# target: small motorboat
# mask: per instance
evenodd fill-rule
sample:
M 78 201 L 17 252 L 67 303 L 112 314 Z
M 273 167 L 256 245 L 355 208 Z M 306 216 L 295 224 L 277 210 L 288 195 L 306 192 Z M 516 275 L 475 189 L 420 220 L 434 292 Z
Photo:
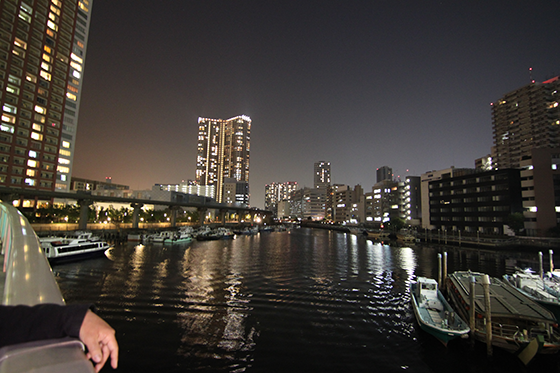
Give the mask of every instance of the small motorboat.
M 456 313 L 445 299 L 440 291 L 436 280 L 423 277 L 419 277 L 416 283 L 411 283 L 410 287 L 411 301 L 417 321 L 422 329 L 435 337 L 445 345 L 450 341 L 459 337 L 467 338 L 470 329 L 467 323 L 460 317 Z

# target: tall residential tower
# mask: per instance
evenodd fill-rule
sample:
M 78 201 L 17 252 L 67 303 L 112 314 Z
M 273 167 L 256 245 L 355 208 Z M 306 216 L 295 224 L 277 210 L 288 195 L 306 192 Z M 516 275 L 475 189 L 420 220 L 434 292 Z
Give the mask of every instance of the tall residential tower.
M 492 105 L 493 137 L 496 153 L 496 158 L 495 162 L 496 168 L 518 168 L 522 159 L 530 156 L 533 148 L 554 148 L 560 146 L 560 109 L 559 105 L 560 97 L 560 83 L 559 76 L 540 83 L 532 83 L 511 92 L 505 95 Z
M 246 201 L 249 201 L 249 188 L 250 140 L 251 120 L 248 116 L 242 115 L 225 120 L 202 118 L 198 118 L 198 138 L 196 172 L 196 182 L 200 185 L 214 186 L 215 193 L 213 197 L 219 202 L 224 202 L 224 184 L 227 179 L 234 179 L 238 182 L 244 182 L 246 186 Z
M 7 0 L 0 3 L 0 101 L 2 108 L 0 131 L 0 185 L 45 190 L 68 190 L 70 185 L 86 53 L 93 0 Z

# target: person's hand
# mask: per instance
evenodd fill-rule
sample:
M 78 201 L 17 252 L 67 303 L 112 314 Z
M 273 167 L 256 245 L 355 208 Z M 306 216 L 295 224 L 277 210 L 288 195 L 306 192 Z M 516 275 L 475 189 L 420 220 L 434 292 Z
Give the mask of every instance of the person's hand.
M 90 310 L 88 310 L 83 320 L 80 330 L 80 338 L 87 348 L 88 351 L 86 356 L 94 362 L 96 372 L 99 372 L 109 357 L 111 357 L 111 366 L 116 370 L 118 363 L 118 345 L 115 336 L 115 330 L 102 319 Z

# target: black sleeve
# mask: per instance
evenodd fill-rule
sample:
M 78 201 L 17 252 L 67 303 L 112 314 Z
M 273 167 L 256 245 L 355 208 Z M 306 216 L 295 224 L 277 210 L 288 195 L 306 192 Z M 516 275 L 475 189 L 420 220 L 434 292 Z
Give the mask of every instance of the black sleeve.
M 67 336 L 79 338 L 79 333 L 81 325 L 86 313 L 90 307 L 89 305 L 72 305 L 43 304 L 35 306 L 26 306 L 22 305 L 12 306 L 8 306 L 0 305 L 0 347 L 13 344 L 46 339 L 59 338 Z

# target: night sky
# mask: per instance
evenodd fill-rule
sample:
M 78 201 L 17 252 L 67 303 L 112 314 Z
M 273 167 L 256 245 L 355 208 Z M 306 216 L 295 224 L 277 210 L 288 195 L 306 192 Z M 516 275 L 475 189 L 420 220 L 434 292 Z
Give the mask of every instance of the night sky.
M 264 207 L 264 185 L 273 182 L 296 181 L 302 186 L 313 186 L 313 163 L 321 160 L 331 162 L 332 182 L 350 185 L 362 184 L 364 191 L 371 191 L 377 168 L 386 164 L 402 177 L 450 167 L 474 167 L 474 159 L 488 154 L 492 145 L 491 102 L 530 82 L 529 67 L 533 68 L 533 79 L 540 81 L 560 74 L 560 0 L 533 1 L 376 1 L 292 1 L 94 0 L 75 153 L 73 176 L 101 180 L 110 175 L 114 183 L 129 185 L 132 189 L 150 189 L 156 183 L 177 183 L 195 177 L 198 116 L 226 119 L 243 114 L 252 117 L 250 180 L 251 206 Z

